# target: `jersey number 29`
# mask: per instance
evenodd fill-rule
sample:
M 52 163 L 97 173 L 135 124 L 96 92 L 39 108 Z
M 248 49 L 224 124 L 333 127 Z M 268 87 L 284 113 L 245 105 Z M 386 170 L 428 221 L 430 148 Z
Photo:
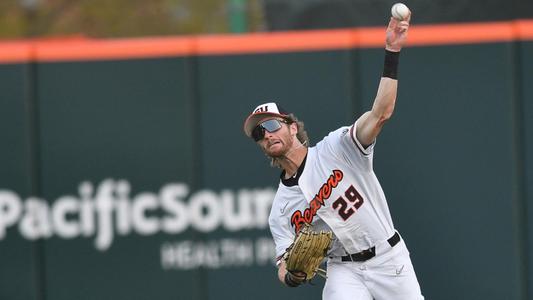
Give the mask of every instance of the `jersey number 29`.
M 351 185 L 345 192 L 345 198 L 341 196 L 337 200 L 332 203 L 332 206 L 345 221 L 352 216 L 359 207 L 363 204 L 364 200 L 354 187 Z

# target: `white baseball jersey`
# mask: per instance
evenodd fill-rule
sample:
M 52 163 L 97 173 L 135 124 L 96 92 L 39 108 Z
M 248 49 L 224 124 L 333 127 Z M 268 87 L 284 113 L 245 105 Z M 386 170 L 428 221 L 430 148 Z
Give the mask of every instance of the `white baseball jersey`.
M 356 124 L 349 127 L 342 127 L 332 132 L 315 146 L 310 148 L 304 161 L 293 178 L 283 179 L 283 173 L 272 207 L 269 218 L 270 229 L 276 245 L 276 254 L 279 258 L 292 243 L 296 232 L 304 222 L 312 223 L 316 231 L 324 229 L 333 231 L 335 238 L 329 256 L 340 256 L 365 250 L 391 237 L 394 233 L 394 227 L 385 196 L 374 172 L 372 163 L 374 143 L 365 149 L 356 138 Z

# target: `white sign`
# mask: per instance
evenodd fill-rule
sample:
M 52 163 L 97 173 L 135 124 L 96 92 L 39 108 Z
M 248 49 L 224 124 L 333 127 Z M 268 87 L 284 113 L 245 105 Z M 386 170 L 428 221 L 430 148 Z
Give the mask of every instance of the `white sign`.
M 206 233 L 222 228 L 229 232 L 253 229 L 264 229 L 268 227 L 268 216 L 275 193 L 273 188 L 228 190 L 217 192 L 205 189 L 191 193 L 187 183 L 170 183 L 163 186 L 158 193 L 142 192 L 134 196 L 130 195 L 131 187 L 129 181 L 108 179 L 103 181 L 96 188 L 91 182 L 82 182 L 79 186 L 77 195 L 65 195 L 51 202 L 35 197 L 30 197 L 24 200 L 15 192 L 8 190 L 0 190 L 0 241 L 6 238 L 8 228 L 17 227 L 22 237 L 29 240 L 46 239 L 54 236 L 64 239 L 95 237 L 94 244 L 99 251 L 106 251 L 112 244 L 115 236 L 125 236 L 134 233 L 147 236 L 163 232 L 175 235 L 190 229 Z M 166 249 L 181 249 L 189 245 L 162 245 L 162 252 Z M 222 253 L 228 247 L 226 242 L 220 241 L 217 250 Z M 222 256 L 221 263 L 227 264 L 229 260 Z M 202 249 L 201 244 L 194 244 L 195 249 Z

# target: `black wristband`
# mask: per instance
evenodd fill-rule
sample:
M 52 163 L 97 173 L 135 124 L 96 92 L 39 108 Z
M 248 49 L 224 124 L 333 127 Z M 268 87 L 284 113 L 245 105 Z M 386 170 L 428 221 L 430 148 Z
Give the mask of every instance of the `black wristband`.
M 382 77 L 387 77 L 393 79 L 397 79 L 398 75 L 398 68 L 399 58 L 400 52 L 394 52 L 387 50 L 385 50 L 384 68 L 383 71 Z
M 290 287 L 295 287 L 299 286 L 302 282 L 295 280 L 291 273 L 289 272 L 287 272 L 284 278 L 285 284 Z

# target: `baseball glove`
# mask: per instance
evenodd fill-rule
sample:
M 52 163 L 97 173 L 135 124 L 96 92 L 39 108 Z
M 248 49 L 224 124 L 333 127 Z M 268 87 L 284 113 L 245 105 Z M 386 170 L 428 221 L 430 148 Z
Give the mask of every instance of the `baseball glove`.
M 332 232 L 321 231 L 319 232 L 312 231 L 310 224 L 305 224 L 295 237 L 295 241 L 293 243 L 287 250 L 284 257 L 289 277 L 289 282 L 298 285 L 304 282 L 309 281 L 317 274 L 325 278 L 325 271 L 319 268 L 322 261 L 326 255 L 332 241 Z

